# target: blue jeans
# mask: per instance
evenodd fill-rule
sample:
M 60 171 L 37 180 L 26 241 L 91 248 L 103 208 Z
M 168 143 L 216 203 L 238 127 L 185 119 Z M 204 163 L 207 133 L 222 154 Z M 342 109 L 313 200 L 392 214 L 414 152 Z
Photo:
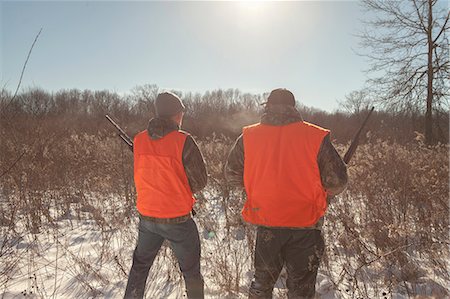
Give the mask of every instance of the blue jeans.
M 175 224 L 161 224 L 146 220 L 141 218 L 139 224 L 139 232 L 137 245 L 133 255 L 133 261 L 129 276 L 124 298 L 143 298 L 144 294 L 145 286 L 149 270 L 164 240 L 168 240 L 173 251 L 178 260 L 180 268 L 184 278 L 187 290 L 188 298 L 203 298 L 203 278 L 200 272 L 200 242 L 197 227 L 194 221 L 190 218 L 186 222 Z

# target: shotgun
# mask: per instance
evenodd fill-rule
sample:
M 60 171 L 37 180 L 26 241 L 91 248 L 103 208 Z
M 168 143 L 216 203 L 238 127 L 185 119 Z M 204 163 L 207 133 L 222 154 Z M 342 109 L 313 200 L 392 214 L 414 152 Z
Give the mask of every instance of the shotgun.
M 348 164 L 354 154 L 359 143 L 359 139 L 360 135 L 366 124 L 369 118 L 374 110 L 374 108 L 373 106 L 364 120 L 361 126 L 353 139 L 349 148 L 345 154 L 343 160 L 346 164 Z
M 374 107 L 372 107 L 363 122 L 361 126 L 355 135 L 351 143 L 349 148 L 345 154 L 343 160 L 346 165 L 349 163 L 352 157 L 356 151 L 356 149 L 359 143 L 359 139 L 360 135 L 366 124 L 369 118 L 374 110 Z M 327 203 L 330 204 L 335 197 L 337 195 L 327 195 Z M 321 227 L 323 223 L 323 216 L 319 221 L 319 227 Z
M 133 151 L 133 142 L 132 140 L 118 124 L 108 115 L 105 115 L 105 116 L 110 123 L 117 129 L 119 137 L 128 145 L 131 151 Z

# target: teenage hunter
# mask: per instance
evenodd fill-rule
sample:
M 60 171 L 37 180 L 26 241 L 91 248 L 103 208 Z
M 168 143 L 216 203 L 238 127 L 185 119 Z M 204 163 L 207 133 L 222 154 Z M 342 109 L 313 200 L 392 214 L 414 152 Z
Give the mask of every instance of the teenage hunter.
M 203 158 L 193 137 L 180 129 L 185 108 L 180 98 L 174 94 L 167 91 L 158 95 L 155 101 L 156 118 L 150 119 L 147 130 L 138 133 L 134 139 L 134 177 L 137 194 L 137 209 L 139 213 L 139 228 L 137 245 L 134 252 L 132 265 L 129 276 L 124 298 L 143 298 L 145 286 L 149 270 L 164 240 L 168 241 L 178 261 L 185 282 L 188 298 L 204 298 L 203 278 L 200 271 L 200 243 L 197 227 L 191 216 L 194 200 L 193 193 L 203 190 L 207 183 L 207 175 Z
M 236 141 L 229 155 L 225 168 L 225 174 L 229 185 L 245 187 L 247 198 L 242 211 L 243 220 L 257 226 L 257 233 L 254 264 L 255 272 L 249 291 L 249 298 L 272 298 L 273 288 L 284 265 L 287 273 L 288 298 L 314 298 L 316 277 L 321 257 L 324 250 L 324 243 L 321 233 L 321 225 L 327 206 L 327 195 L 335 195 L 343 191 L 347 182 L 347 171 L 346 166 L 330 141 L 330 131 L 304 121 L 296 108 L 294 95 L 286 89 L 275 89 L 270 94 L 265 105 L 264 112 L 259 123 L 243 128 L 243 133 Z

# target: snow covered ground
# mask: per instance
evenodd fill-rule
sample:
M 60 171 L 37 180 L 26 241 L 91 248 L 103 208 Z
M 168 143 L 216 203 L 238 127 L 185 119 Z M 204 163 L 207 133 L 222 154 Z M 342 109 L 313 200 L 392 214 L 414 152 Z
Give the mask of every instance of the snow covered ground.
M 18 225 L 15 232 L 4 230 L 0 241 L 3 245 L 0 257 L 0 269 L 0 298 L 121 298 L 124 292 L 137 235 L 137 217 L 117 219 L 121 214 L 124 205 L 119 204 L 121 198 L 113 197 L 101 199 L 93 196 L 89 201 L 95 208 L 80 208 L 80 203 L 72 203 L 67 212 L 62 214 L 54 207 L 50 207 L 50 214 L 55 221 L 47 225 L 43 225 L 37 234 L 21 233 L 29 231 L 24 222 Z M 195 218 L 198 225 L 202 243 L 202 270 L 205 280 L 205 294 L 207 298 L 246 298 L 248 287 L 252 277 L 252 268 L 254 228 L 227 223 L 221 199 L 218 195 L 210 193 L 208 202 L 203 205 Z M 147 285 L 146 298 L 181 298 L 185 296 L 183 282 L 176 262 L 168 246 L 164 244 L 150 272 Z M 346 254 L 345 248 L 341 248 L 340 256 L 321 268 L 316 286 L 320 298 L 328 299 L 337 298 L 361 298 L 355 284 L 346 275 L 341 275 L 344 268 L 339 265 L 343 261 L 347 262 L 355 257 L 341 255 Z M 367 279 L 365 292 L 372 298 L 409 298 L 406 284 L 393 286 L 389 289 L 378 288 L 382 283 L 383 277 L 370 277 L 369 269 L 365 269 Z M 449 288 L 439 278 L 431 279 L 425 274 L 422 281 L 408 287 L 426 298 L 445 298 Z M 286 290 L 284 280 L 286 275 L 282 273 L 274 291 L 274 298 L 285 298 Z M 95 204 L 103 213 L 103 217 L 99 216 Z M 336 277 L 342 277 L 341 281 L 336 286 Z

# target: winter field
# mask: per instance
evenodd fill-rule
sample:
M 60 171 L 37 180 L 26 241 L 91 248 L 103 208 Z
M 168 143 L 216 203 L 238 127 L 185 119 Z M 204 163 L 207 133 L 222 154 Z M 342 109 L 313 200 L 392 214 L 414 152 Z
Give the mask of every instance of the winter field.
M 424 209 L 435 206 L 439 208 L 439 201 L 419 202 L 410 201 L 410 195 L 388 191 L 395 185 L 409 189 L 416 178 L 414 174 L 404 177 L 409 172 L 395 174 L 410 155 L 427 153 L 432 160 L 438 155 L 446 156 L 447 146 L 430 151 L 419 146 L 413 151 L 381 143 L 376 150 L 386 158 L 397 160 L 395 165 L 378 161 L 373 157 L 368 158 L 365 165 L 354 166 L 349 169 L 352 182 L 345 193 L 334 199 L 326 219 L 324 231 L 327 248 L 316 285 L 321 298 L 447 298 L 449 293 L 449 269 L 448 224 L 445 210 L 425 213 Z M 2 232 L 0 252 L 0 282 L 2 298 L 119 298 L 123 295 L 137 235 L 137 219 L 133 206 L 133 197 L 69 189 L 57 192 L 47 191 L 39 194 L 2 193 Z M 244 298 L 252 276 L 254 229 L 243 224 L 238 217 L 243 195 L 239 190 L 229 192 L 215 179 L 211 177 L 208 189 L 198 196 L 196 221 L 199 226 L 202 244 L 202 268 L 207 298 Z M 165 244 L 150 272 L 146 298 L 183 298 L 184 288 L 178 267 L 169 247 Z M 392 171 L 382 174 L 386 185 L 370 186 L 357 186 L 355 178 L 369 175 L 370 163 L 386 163 Z M 224 149 L 229 145 L 216 138 L 201 144 L 206 157 Z M 275 298 L 282 298 L 286 290 L 282 274 L 275 291 Z M 427 179 L 438 179 L 439 173 L 418 164 L 420 171 L 429 171 Z M 210 174 L 216 174 L 222 163 L 210 164 Z M 373 146 L 361 146 L 357 160 L 368 150 Z M 121 150 L 117 140 L 110 140 L 112 146 Z M 131 161 L 131 154 L 124 152 L 124 161 Z M 407 191 L 417 195 L 420 189 Z M 114 181 L 120 182 L 119 177 L 110 177 Z M 360 195 L 354 189 L 366 191 Z M 436 169 L 444 173 L 449 169 Z
M 113 94 L 72 91 L 51 96 L 40 90 L 21 95 L 5 111 L 7 117 L 0 120 L 0 298 L 122 298 L 137 236 L 137 219 L 131 154 L 103 117 L 107 113 L 113 115 L 130 135 L 144 129 L 153 109 L 150 101 L 138 97 L 130 107 Z M 348 168 L 350 180 L 346 190 L 331 202 L 323 230 L 326 246 L 316 287 L 320 298 L 450 298 L 449 209 L 449 171 L 447 142 L 429 146 L 424 144 L 422 135 L 413 131 L 414 122 L 384 113 L 374 113 L 362 142 Z M 246 95 L 239 95 L 237 102 L 232 101 L 234 90 L 228 94 L 216 93 L 186 100 L 188 107 L 184 127 L 195 135 L 207 163 L 209 178 L 207 189 L 197 196 L 196 217 L 202 244 L 202 270 L 207 298 L 246 298 L 252 274 L 253 253 L 255 230 L 241 222 L 240 211 L 244 198 L 243 191 L 227 189 L 222 173 L 223 164 L 233 142 L 243 125 L 258 121 L 258 101 Z M 177 264 L 168 246 L 164 245 L 149 274 L 146 298 L 184 298 L 184 286 Z M 348 147 L 350 139 L 364 115 L 328 114 L 303 107 L 301 111 L 305 119 L 332 129 L 334 142 L 342 156 Z M 275 298 L 286 298 L 285 277 L 282 273 L 274 291 Z
M 208 174 L 208 185 L 196 195 L 195 217 L 201 241 L 201 262 L 206 298 L 247 298 L 252 277 L 256 228 L 243 222 L 240 215 L 246 192 L 228 187 L 223 174 L 223 167 L 232 146 L 244 127 L 259 122 L 266 109 L 271 88 L 286 87 L 295 94 L 295 106 L 303 120 L 330 130 L 331 140 L 343 158 L 369 111 L 375 109 L 361 135 L 359 146 L 348 166 L 349 182 L 344 192 L 330 200 L 322 231 L 326 246 L 316 283 L 317 299 L 450 299 L 450 179 L 449 174 L 450 118 L 449 1 L 428 0 L 290 1 L 0 1 L 0 84 L 0 299 L 21 298 L 57 299 L 76 298 L 123 298 L 138 233 L 138 216 L 135 205 L 136 194 L 133 177 L 133 154 L 104 116 L 110 115 L 131 138 L 147 128 L 149 120 L 156 115 L 154 103 L 159 93 L 169 90 L 181 98 L 185 106 L 181 128 L 193 136 L 205 158 Z M 164 243 L 149 273 L 145 298 L 186 298 L 182 276 L 170 246 Z M 275 286 L 273 298 L 287 298 L 286 274 L 283 270 Z M 292 117 L 275 108 L 272 116 L 286 120 Z

